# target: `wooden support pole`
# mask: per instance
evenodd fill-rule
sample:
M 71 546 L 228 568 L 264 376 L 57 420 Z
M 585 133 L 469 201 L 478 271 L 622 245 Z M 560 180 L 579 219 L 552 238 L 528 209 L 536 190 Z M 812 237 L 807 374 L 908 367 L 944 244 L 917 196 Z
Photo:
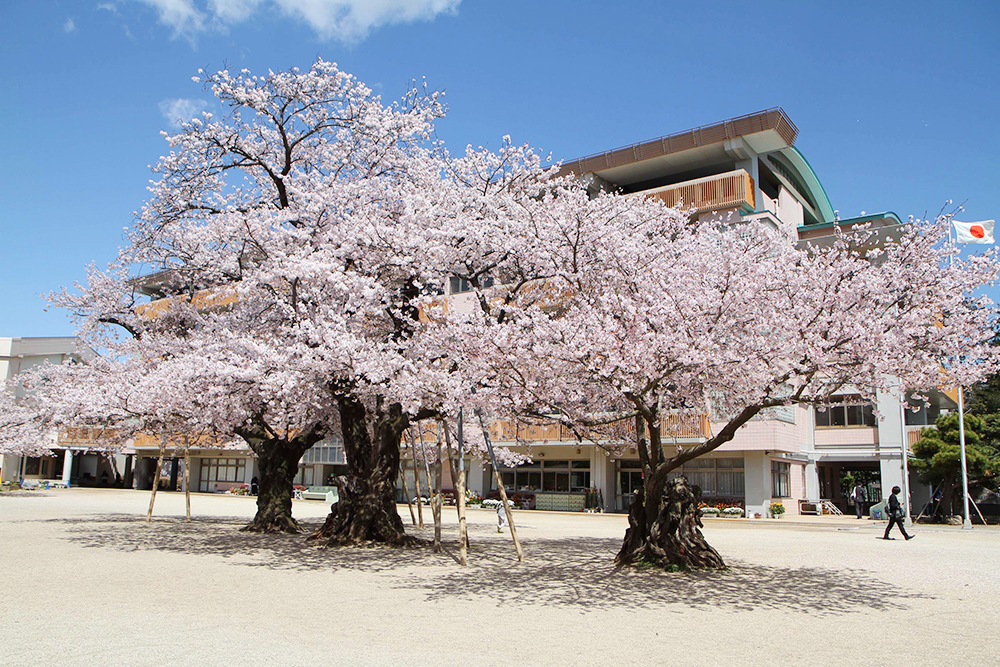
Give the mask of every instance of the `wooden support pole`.
M 504 509 L 519 562 L 523 562 L 524 558 L 523 551 L 518 537 L 513 519 L 512 511 L 506 493 L 496 459 L 490 436 L 483 419 L 481 410 L 476 409 L 476 413 L 482 430 L 483 435 L 488 451 Z
M 186 521 L 191 522 L 191 508 L 190 485 L 190 450 L 187 436 L 185 434 L 184 439 L 184 475 L 183 480 L 185 493 L 186 515 Z
M 422 502 L 421 497 L 422 493 L 419 475 L 419 469 L 417 461 L 415 439 L 413 435 L 411 426 L 407 431 L 413 463 L 413 468 L 415 480 L 417 503 L 418 527 L 423 529 L 424 525 L 422 511 Z
M 151 522 L 155 499 L 159 484 L 159 478 L 165 454 L 165 445 L 164 436 L 161 435 L 159 457 L 153 475 L 153 479 L 152 490 L 146 520 L 147 523 Z
M 418 424 L 417 429 L 420 442 L 421 455 L 423 459 L 427 483 L 428 493 L 429 499 L 431 504 L 432 516 L 435 522 L 435 528 L 437 531 L 437 525 L 438 516 L 435 510 L 435 493 L 432 487 L 432 481 L 428 459 L 426 446 L 424 440 L 424 431 L 422 425 Z M 435 553 L 439 550 L 440 546 L 438 541 L 434 549 Z
M 443 478 L 442 443 L 441 424 L 439 420 L 437 427 L 437 452 L 435 490 L 432 507 L 434 518 L 434 536 L 433 549 L 436 553 L 441 551 L 442 513 L 443 498 L 442 495 Z
M 404 494 L 409 510 L 411 517 L 412 525 L 417 526 L 417 520 L 408 488 L 405 478 L 406 470 L 405 472 L 405 467 L 401 466 L 400 474 L 401 476 L 402 486 Z
M 468 535 L 466 517 L 466 501 L 464 455 L 463 424 L 462 412 L 460 409 L 458 420 L 458 449 L 459 455 L 458 472 L 456 479 L 456 504 L 459 526 L 459 558 L 461 566 L 467 565 L 468 559 Z M 449 453 L 449 460 L 451 460 L 451 449 L 450 432 L 445 422 L 445 439 Z

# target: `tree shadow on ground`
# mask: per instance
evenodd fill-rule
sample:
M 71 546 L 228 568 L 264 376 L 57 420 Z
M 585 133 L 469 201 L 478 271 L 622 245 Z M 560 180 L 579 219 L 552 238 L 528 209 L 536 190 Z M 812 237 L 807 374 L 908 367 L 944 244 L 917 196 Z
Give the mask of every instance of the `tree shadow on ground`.
M 390 574 L 389 586 L 423 592 L 428 600 L 488 598 L 498 605 L 557 605 L 584 609 L 676 607 L 678 613 L 691 608 L 727 608 L 737 610 L 798 610 L 820 615 L 839 615 L 864 610 L 906 609 L 908 601 L 931 596 L 908 591 L 880 580 L 863 571 L 802 567 L 795 568 L 764 566 L 731 559 L 727 570 L 668 573 L 657 570 L 615 569 L 613 560 L 621 541 L 615 538 L 530 539 L 524 543 L 526 563 L 518 563 L 508 535 L 497 535 L 493 527 L 470 524 L 469 567 L 458 566 L 458 539 L 445 540 L 442 553 L 434 553 L 427 542 L 408 548 L 322 548 L 304 539 L 322 524 L 302 521 L 302 535 L 239 533 L 246 520 L 235 517 L 187 522 L 179 518 L 159 518 L 148 524 L 132 515 L 105 515 L 91 518 L 50 520 L 68 525 L 69 540 L 81 546 L 121 551 L 160 550 L 189 555 L 223 557 L 238 565 L 283 570 L 352 570 Z M 431 536 L 431 526 L 421 529 L 406 526 L 409 533 L 425 540 Z

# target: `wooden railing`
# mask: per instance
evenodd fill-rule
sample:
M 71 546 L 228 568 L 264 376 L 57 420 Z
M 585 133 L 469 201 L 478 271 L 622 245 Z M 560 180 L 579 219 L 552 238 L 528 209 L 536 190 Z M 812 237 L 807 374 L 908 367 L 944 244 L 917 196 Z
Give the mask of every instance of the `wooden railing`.
M 666 205 L 673 207 L 680 205 L 687 208 L 692 207 L 699 212 L 735 207 L 747 207 L 751 210 L 755 209 L 755 190 L 753 178 L 745 170 L 739 169 L 734 171 L 643 191 L 635 194 L 661 199 Z
M 135 310 L 141 318 L 149 320 L 161 317 L 168 311 L 172 304 L 179 302 L 189 301 L 192 306 L 200 311 L 206 311 L 220 309 L 234 304 L 238 300 L 235 292 L 231 290 L 205 289 L 195 291 L 192 296 L 182 295 L 166 297 L 138 305 Z
M 577 442 L 577 435 L 568 427 L 560 423 L 542 424 L 526 424 L 508 420 L 497 420 L 490 425 L 490 437 L 497 442 L 514 442 L 518 441 L 539 442 Z M 698 438 L 707 437 L 709 431 L 708 416 L 701 414 L 667 414 L 661 418 L 661 432 L 664 439 L 675 437 L 680 438 Z M 627 443 L 635 443 L 635 430 L 633 420 L 629 419 L 611 424 L 604 428 L 586 433 L 584 437 L 598 441 L 609 439 L 609 434 L 620 437 Z
M 100 447 L 105 443 L 117 437 L 118 433 L 116 429 L 95 426 L 93 427 L 68 427 L 60 428 L 58 432 L 58 445 L 66 447 L 74 446 L 77 447 Z

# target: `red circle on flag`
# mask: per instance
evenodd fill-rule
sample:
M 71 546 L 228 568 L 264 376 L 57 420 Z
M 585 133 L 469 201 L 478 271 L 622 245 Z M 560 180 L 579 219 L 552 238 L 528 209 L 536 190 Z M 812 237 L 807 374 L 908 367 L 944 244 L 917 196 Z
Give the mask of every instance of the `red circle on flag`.
M 972 225 L 970 228 L 970 233 L 973 237 L 981 239 L 985 237 L 985 231 L 983 227 L 979 225 Z

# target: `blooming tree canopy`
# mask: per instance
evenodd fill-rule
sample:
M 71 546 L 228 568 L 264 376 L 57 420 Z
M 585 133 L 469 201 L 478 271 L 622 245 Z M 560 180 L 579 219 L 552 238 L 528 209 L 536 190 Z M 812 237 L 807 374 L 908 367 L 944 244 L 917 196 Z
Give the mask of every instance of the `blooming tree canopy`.
M 514 273 L 530 264 L 534 280 L 525 275 L 466 313 L 453 313 L 445 331 L 455 362 L 487 388 L 503 411 L 535 419 L 560 420 L 607 447 L 623 445 L 623 431 L 632 430 L 643 467 L 645 491 L 632 506 L 629 532 L 618 558 L 623 564 L 645 559 L 672 565 L 721 565 L 721 559 L 684 519 L 668 515 L 675 502 L 693 504 L 693 498 L 672 497 L 667 485 L 670 471 L 732 439 L 741 425 L 779 405 L 822 404 L 846 388 L 874 400 L 878 390 L 905 397 L 906 390 L 969 383 L 994 370 L 999 356 L 989 344 L 995 312 L 988 299 L 974 296 L 976 289 L 997 279 L 995 252 L 951 264 L 944 260 L 955 250 L 944 242 L 947 221 L 913 222 L 900 230 L 899 238 L 880 241 L 866 227 L 840 234 L 826 248 L 800 245 L 763 221 L 690 220 L 686 214 L 638 197 L 603 195 L 591 200 L 569 188 L 542 195 L 530 225 L 512 230 L 523 235 Z M 710 414 L 722 427 L 693 448 L 664 452 L 662 419 L 667 412 Z

